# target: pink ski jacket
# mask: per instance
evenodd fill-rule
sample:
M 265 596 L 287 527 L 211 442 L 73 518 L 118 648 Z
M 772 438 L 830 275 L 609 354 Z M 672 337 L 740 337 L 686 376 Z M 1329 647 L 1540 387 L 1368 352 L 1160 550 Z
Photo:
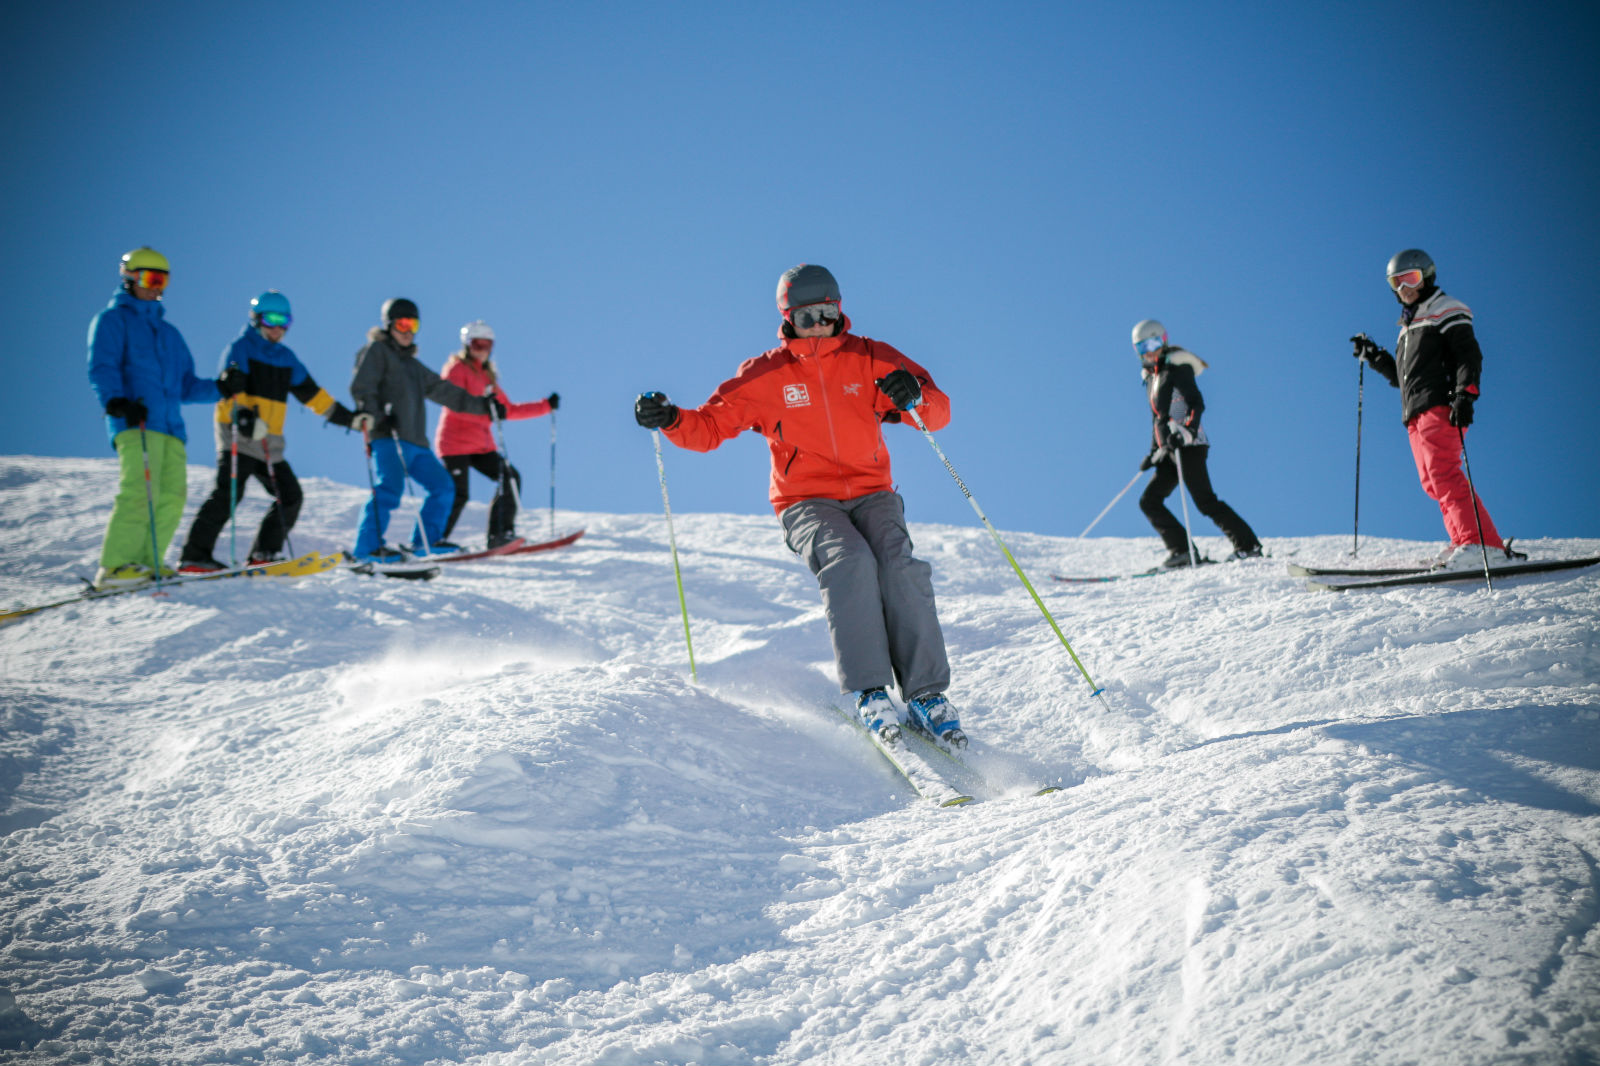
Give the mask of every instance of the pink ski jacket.
M 497 451 L 491 416 L 458 412 L 447 408 L 443 412 L 436 429 L 434 447 L 436 454 L 443 456 L 484 454 Z M 512 420 L 536 418 L 550 413 L 550 406 L 547 399 L 518 404 L 510 402 L 487 369 L 480 363 L 457 352 L 448 359 L 440 374 L 444 380 L 463 388 L 475 396 L 484 396 L 489 385 L 494 384 L 508 408 L 506 418 Z

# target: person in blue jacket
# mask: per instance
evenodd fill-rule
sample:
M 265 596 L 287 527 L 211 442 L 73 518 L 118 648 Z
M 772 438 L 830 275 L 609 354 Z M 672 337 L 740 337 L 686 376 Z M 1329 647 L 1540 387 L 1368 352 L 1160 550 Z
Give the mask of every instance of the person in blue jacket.
M 181 519 L 186 495 L 186 433 L 181 404 L 210 402 L 238 391 L 241 374 L 217 380 L 196 377 L 192 355 L 179 331 L 165 320 L 161 299 L 171 271 L 166 257 L 147 246 L 126 253 L 121 260 L 122 289 L 91 322 L 88 337 L 89 381 L 106 416 L 109 436 L 121 463 L 119 487 L 103 540 L 95 588 L 141 583 L 173 572 L 160 563 Z
M 276 290 L 268 290 L 251 300 L 249 319 L 241 333 L 221 355 L 220 373 L 236 368 L 246 378 L 242 391 L 218 401 L 214 423 L 218 454 L 215 488 L 197 513 L 183 547 L 179 568 L 182 573 L 203 573 L 227 569 L 213 557 L 218 536 L 232 517 L 250 479 L 256 478 L 274 500 L 249 546 L 247 561 L 253 566 L 277 559 L 297 519 L 304 496 L 297 478 L 285 457 L 285 421 L 291 396 L 336 426 L 350 427 L 352 413 L 318 385 L 284 340 L 293 318 L 288 297 Z

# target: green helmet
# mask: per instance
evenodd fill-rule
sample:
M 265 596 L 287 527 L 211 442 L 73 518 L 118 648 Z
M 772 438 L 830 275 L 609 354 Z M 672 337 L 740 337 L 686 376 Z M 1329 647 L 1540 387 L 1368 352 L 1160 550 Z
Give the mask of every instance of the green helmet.
M 150 269 L 170 272 L 170 266 L 166 257 L 157 251 L 147 246 L 142 246 L 124 254 L 121 258 L 121 273 L 128 274 L 140 269 Z

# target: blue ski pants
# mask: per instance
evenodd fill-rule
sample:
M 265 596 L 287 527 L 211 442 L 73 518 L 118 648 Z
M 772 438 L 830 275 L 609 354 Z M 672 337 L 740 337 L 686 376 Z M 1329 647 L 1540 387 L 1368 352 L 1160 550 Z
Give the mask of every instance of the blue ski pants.
M 371 445 L 377 476 L 374 490 L 362 513 L 354 551 L 358 557 L 370 554 L 383 545 L 389 517 L 403 499 L 408 473 L 426 495 L 420 510 L 421 531 L 413 527 L 412 546 L 419 548 L 423 545 L 419 532 L 425 533 L 430 545 L 440 540 L 454 501 L 455 489 L 453 480 L 441 461 L 428 448 L 392 438 L 376 438 Z

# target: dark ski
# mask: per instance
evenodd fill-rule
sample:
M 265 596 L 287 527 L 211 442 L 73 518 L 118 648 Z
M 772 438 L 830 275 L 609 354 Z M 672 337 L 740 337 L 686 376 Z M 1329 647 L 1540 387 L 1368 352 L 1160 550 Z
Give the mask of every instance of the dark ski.
M 1480 569 L 1445 570 L 1403 574 L 1375 579 L 1340 582 L 1307 578 L 1308 588 L 1324 591 L 1342 591 L 1446 583 L 1458 581 L 1480 581 L 1484 579 L 1484 571 Z M 1489 568 L 1489 575 L 1493 578 L 1549 572 L 1600 565 L 1600 555 L 1574 559 L 1527 562 Z

